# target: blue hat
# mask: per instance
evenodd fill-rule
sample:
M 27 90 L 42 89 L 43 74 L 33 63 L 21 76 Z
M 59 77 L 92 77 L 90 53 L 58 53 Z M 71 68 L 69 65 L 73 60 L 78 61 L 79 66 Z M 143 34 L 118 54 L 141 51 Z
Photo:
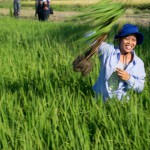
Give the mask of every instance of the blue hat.
M 137 45 L 142 44 L 144 37 L 142 33 L 140 33 L 138 27 L 134 25 L 130 24 L 125 24 L 122 28 L 118 35 L 115 35 L 115 39 L 117 39 L 121 37 L 128 36 L 126 35 L 134 34 L 136 36 L 137 40 Z

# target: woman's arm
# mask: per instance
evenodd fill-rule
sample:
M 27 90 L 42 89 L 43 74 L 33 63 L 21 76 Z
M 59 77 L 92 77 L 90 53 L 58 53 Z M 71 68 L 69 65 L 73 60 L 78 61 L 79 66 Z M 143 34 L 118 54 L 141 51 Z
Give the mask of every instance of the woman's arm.
M 144 88 L 145 78 L 146 75 L 144 65 L 145 64 L 141 63 L 136 65 L 138 65 L 138 66 L 136 70 L 135 69 L 136 73 L 134 74 L 131 73 L 131 75 L 129 71 L 129 74 L 130 76 L 128 80 L 126 80 L 127 85 L 128 84 L 127 88 L 130 89 L 132 89 L 137 92 L 142 92 Z

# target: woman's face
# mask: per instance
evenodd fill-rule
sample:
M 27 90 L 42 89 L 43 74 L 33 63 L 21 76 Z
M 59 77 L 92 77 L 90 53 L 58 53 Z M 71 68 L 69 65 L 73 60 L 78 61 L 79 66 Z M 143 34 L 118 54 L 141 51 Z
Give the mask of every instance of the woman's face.
M 137 43 L 137 40 L 135 35 L 128 35 L 128 36 L 120 38 L 120 50 L 122 54 L 130 53 L 135 47 Z

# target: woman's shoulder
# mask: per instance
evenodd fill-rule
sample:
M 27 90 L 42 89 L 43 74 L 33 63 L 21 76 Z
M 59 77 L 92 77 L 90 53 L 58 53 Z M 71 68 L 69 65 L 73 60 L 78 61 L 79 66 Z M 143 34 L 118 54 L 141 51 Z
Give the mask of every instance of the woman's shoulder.
M 144 63 L 142 59 L 138 56 L 137 56 L 135 52 L 134 53 L 134 59 L 132 59 L 136 62 L 135 63 L 139 64 L 143 64 L 144 66 Z
M 104 53 L 110 51 L 111 52 L 115 51 L 115 48 L 113 44 L 105 42 L 102 42 L 100 46 L 99 47 L 98 51 L 100 54 L 100 52 Z

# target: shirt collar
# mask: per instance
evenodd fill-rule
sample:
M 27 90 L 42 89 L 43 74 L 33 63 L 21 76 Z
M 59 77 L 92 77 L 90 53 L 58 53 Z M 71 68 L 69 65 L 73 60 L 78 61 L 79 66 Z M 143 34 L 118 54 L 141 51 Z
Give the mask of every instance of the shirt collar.
M 133 55 L 133 64 L 135 65 L 137 61 L 137 55 L 136 55 L 134 50 L 131 51 L 131 52 Z M 115 47 L 115 53 L 113 54 L 120 54 L 120 50 L 119 47 Z

